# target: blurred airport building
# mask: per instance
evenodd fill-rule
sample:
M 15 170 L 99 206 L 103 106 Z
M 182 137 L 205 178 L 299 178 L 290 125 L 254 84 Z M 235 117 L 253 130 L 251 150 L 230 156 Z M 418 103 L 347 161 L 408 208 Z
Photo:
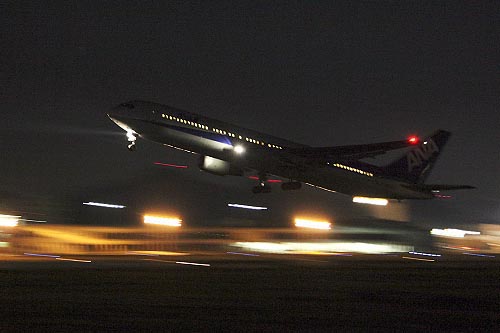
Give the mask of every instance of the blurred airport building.
M 143 223 L 137 226 L 122 227 L 114 226 L 89 226 L 39 223 L 44 221 L 25 219 L 15 215 L 0 215 L 0 252 L 19 253 L 31 252 L 35 253 L 88 254 L 113 254 L 131 251 L 170 251 L 174 252 L 213 251 L 238 251 L 278 253 L 315 253 L 320 254 L 340 252 L 365 253 L 392 253 L 412 251 L 423 251 L 431 249 L 477 251 L 496 253 L 500 252 L 500 226 L 491 224 L 478 225 L 478 230 L 468 231 L 457 229 L 435 229 L 431 231 L 411 223 L 371 218 L 339 220 L 332 225 L 328 220 L 311 220 L 295 217 L 295 225 L 284 228 L 232 227 L 202 227 L 185 226 L 180 218 L 148 215 L 143 216 Z M 84 211 L 98 214 L 101 218 L 121 216 L 121 221 L 127 220 L 120 209 L 104 210 L 91 206 Z M 232 219 L 246 221 L 243 217 L 234 215 Z M 110 214 L 103 215 L 103 211 Z

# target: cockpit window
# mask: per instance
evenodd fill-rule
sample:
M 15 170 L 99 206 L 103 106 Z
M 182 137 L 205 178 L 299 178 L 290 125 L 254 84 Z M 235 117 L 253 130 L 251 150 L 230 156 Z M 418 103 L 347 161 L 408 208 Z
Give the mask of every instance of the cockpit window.
M 121 104 L 120 105 L 120 106 L 125 107 L 131 109 L 133 109 L 135 107 L 134 104 L 130 103 L 123 103 Z

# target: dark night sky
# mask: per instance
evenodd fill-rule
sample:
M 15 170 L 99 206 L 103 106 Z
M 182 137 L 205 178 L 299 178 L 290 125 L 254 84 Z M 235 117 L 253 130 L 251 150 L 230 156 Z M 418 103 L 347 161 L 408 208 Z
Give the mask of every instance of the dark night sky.
M 440 1 L 339 3 L 282 1 L 216 2 L 76 2 L 51 2 L 11 2 L 0 6 L 1 40 L 1 72 L 0 193 L 3 205 L 12 210 L 32 211 L 45 202 L 87 200 L 120 201 L 140 211 L 150 208 L 178 211 L 198 222 L 235 215 L 224 206 L 229 200 L 268 205 L 273 209 L 264 218 L 315 210 L 333 217 L 346 216 L 358 217 L 373 213 L 368 208 L 355 206 L 345 196 L 308 189 L 299 193 L 282 193 L 277 189 L 267 197 L 256 197 L 250 193 L 251 181 L 244 179 L 222 178 L 198 172 L 194 156 L 142 141 L 134 155 L 126 151 L 126 140 L 118 128 L 107 119 L 105 113 L 112 106 L 131 99 L 144 99 L 174 106 L 310 145 L 327 146 L 400 139 L 411 133 L 427 134 L 438 128 L 450 130 L 454 134 L 428 182 L 470 184 L 478 190 L 456 192 L 453 199 L 402 204 L 413 222 L 440 226 L 500 221 L 500 97 L 500 5 L 495 1 Z M 155 161 L 189 164 L 189 170 L 163 169 L 152 165 Z

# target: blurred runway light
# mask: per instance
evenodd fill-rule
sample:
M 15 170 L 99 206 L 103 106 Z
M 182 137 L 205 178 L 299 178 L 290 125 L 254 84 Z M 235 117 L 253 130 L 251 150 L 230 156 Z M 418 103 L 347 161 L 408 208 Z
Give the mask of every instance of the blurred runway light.
M 250 256 L 259 256 L 261 255 L 248 253 L 234 252 L 227 252 L 227 254 L 237 255 Z
M 95 202 L 84 202 L 83 205 L 94 206 L 106 208 L 122 209 L 126 207 L 127 206 L 121 205 L 111 204 Z
M 436 260 L 432 259 L 427 259 L 419 258 L 409 257 L 404 256 L 401 258 L 405 259 L 414 260 L 420 261 L 433 262 Z
M 44 220 L 40 220 L 26 219 L 21 219 L 18 221 L 26 222 L 41 223 L 45 223 L 48 221 Z
M 56 258 L 56 260 L 66 261 L 77 262 L 90 263 L 93 261 L 87 260 L 76 259 L 66 258 L 65 258 L 60 257 Z
M 142 259 L 142 261 L 156 262 L 167 263 L 174 263 L 174 261 L 165 260 L 155 259 Z
M 29 253 L 24 253 L 24 255 L 31 256 L 41 257 L 58 258 L 61 256 L 57 255 L 41 254 Z
M 443 229 L 437 229 L 435 228 L 430 231 L 430 234 L 438 236 L 449 237 L 462 238 L 466 236 L 464 235 L 480 235 L 480 232 L 474 231 L 470 231 L 458 229 L 449 228 Z
M 426 256 L 435 257 L 441 257 L 441 255 L 439 254 L 435 254 L 419 252 L 411 251 L 407 253 L 409 253 L 410 254 Z
M 176 264 L 188 265 L 201 266 L 210 267 L 210 264 L 200 263 L 188 262 L 176 261 Z
M 145 251 L 130 251 L 126 253 L 129 254 L 133 255 L 148 256 L 153 256 L 158 257 L 159 255 L 160 254 L 148 253 Z
M 331 228 L 331 224 L 327 221 L 317 221 L 300 218 L 295 218 L 295 226 L 301 228 L 308 228 L 315 229 L 330 230 Z
M 266 210 L 269 208 L 265 207 L 257 206 L 246 205 L 234 203 L 229 203 L 228 206 L 230 207 L 246 209 L 253 210 Z
M 336 193 L 336 191 L 332 190 L 319 186 L 308 183 L 304 183 L 304 184 L 318 189 L 329 192 L 334 193 Z
M 151 224 L 169 226 L 175 227 L 179 227 L 181 226 L 182 220 L 178 218 L 174 217 L 167 217 L 148 215 L 144 215 L 144 224 Z
M 378 198 L 362 197 L 357 196 L 353 197 L 352 201 L 356 203 L 369 204 L 374 205 L 385 206 L 388 204 L 388 200 L 384 198 Z
M 155 257 L 164 256 L 174 256 L 185 255 L 189 255 L 189 253 L 183 252 L 162 251 L 161 251 L 130 251 L 126 253 L 140 256 L 157 256 Z
M 338 254 L 339 252 L 377 254 L 407 252 L 413 250 L 412 246 L 386 243 L 379 243 L 347 242 L 269 242 L 236 242 L 231 244 L 231 246 L 242 248 L 250 251 L 259 252 L 284 254 L 303 253 L 331 254 L 333 253 Z
M 495 258 L 495 256 L 491 255 L 482 254 L 478 253 L 473 253 L 465 252 L 462 254 L 466 255 L 475 256 L 482 257 Z
M 18 225 L 19 220 L 20 216 L 8 215 L 0 214 L 0 226 L 7 227 L 14 227 Z

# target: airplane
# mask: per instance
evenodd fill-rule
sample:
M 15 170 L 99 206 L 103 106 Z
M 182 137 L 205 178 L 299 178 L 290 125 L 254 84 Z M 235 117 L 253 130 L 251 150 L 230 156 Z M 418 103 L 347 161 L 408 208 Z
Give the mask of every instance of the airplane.
M 356 198 L 391 199 L 399 200 L 408 199 L 430 199 L 438 196 L 440 191 L 475 188 L 467 185 L 426 184 L 425 181 L 449 137 L 451 132 L 439 130 L 421 140 L 414 136 L 404 140 L 368 144 L 327 147 L 312 147 L 287 140 L 172 107 L 152 102 L 136 100 L 120 104 L 109 111 L 108 116 L 111 120 L 125 131 L 129 142 L 128 149 L 132 151 L 136 149 L 136 141 L 138 137 L 164 145 L 200 155 L 198 167 L 202 170 L 220 176 L 243 176 L 249 172 L 258 172 L 258 185 L 251 190 L 255 193 L 267 193 L 272 190 L 267 181 L 270 175 L 276 176 L 289 180 L 281 184 L 281 189 L 287 191 L 300 189 L 303 183 L 328 191 L 342 193 Z M 365 160 L 396 150 L 402 149 L 408 150 L 400 157 L 383 166 L 378 166 Z

